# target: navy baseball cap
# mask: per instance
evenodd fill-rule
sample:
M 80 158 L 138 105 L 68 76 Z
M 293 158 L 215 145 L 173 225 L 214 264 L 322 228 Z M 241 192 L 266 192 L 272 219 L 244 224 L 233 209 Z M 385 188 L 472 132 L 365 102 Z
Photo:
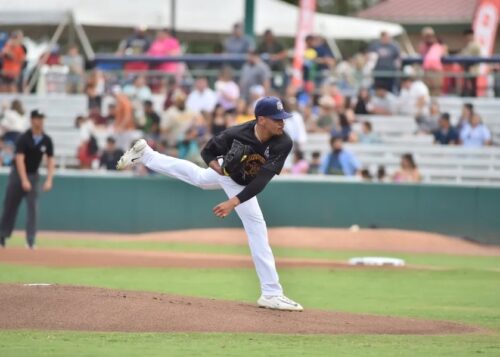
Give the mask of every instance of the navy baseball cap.
M 292 115 L 284 110 L 283 104 L 279 98 L 274 97 L 270 96 L 266 96 L 258 100 L 255 106 L 255 117 L 261 116 L 268 117 L 272 119 L 279 120 L 290 118 Z
M 35 109 L 36 110 L 32 110 L 31 113 L 30 117 L 33 118 L 41 118 L 41 119 L 45 118 L 45 114 L 39 110 Z

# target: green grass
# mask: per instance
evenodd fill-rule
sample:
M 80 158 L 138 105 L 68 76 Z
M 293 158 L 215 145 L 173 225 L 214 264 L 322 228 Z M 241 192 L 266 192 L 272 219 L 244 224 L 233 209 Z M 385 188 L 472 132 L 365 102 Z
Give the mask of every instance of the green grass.
M 381 254 L 403 258 L 410 264 L 443 267 L 447 270 L 310 269 L 280 269 L 280 277 L 288 295 L 309 308 L 455 321 L 489 328 L 491 332 L 483 334 L 448 336 L 297 336 L 252 334 L 179 334 L 98 333 L 39 331 L 0 331 L 0 356 L 148 356 L 152 355 L 177 356 L 319 356 L 500 356 L 500 257 L 461 257 L 445 255 L 368 252 L 330 251 L 309 249 L 275 248 L 276 256 L 320 259 L 345 260 L 353 256 Z M 0 282 L 46 282 L 160 292 L 254 302 L 258 296 L 258 283 L 253 269 L 180 269 L 146 268 L 56 268 L 8 265 L 0 263 Z M 40 239 L 40 246 L 110 249 L 127 249 L 240 254 L 249 254 L 246 246 L 226 246 L 182 243 L 148 242 L 117 242 L 76 239 Z M 9 240 L 9 245 L 20 245 L 25 243 L 20 239 Z
M 498 298 L 500 294 L 500 273 L 474 270 L 434 271 L 371 270 L 285 269 L 280 271 L 281 280 L 288 294 L 308 307 L 346 311 L 428 318 L 459 321 L 491 327 L 500 330 L 500 306 Z M 253 269 L 165 269 L 131 268 L 54 268 L 0 265 L 0 282 L 42 282 L 96 286 L 136 290 L 168 292 L 178 294 L 254 302 L 258 296 L 258 283 Z
M 403 259 L 409 264 L 442 268 L 462 269 L 466 268 L 471 269 L 500 270 L 500 257 L 459 256 L 440 254 L 431 254 L 399 253 L 379 251 L 337 251 L 321 249 L 289 248 L 273 247 L 273 251 L 277 257 L 303 258 L 314 259 L 325 259 L 337 261 L 346 261 L 350 258 L 357 256 L 370 256 L 374 255 L 396 257 Z M 140 241 L 121 241 L 73 239 L 46 239 L 38 239 L 38 247 L 86 248 L 107 249 L 145 250 L 160 251 L 185 252 L 230 254 L 249 255 L 249 248 L 245 245 L 225 245 L 190 243 L 174 242 Z M 9 246 L 24 246 L 24 240 L 20 238 L 15 238 L 8 241 Z
M 53 332 L 22 332 L 0 332 L 0 352 L 5 356 L 19 357 L 30 356 L 105 356 L 109 357 L 118 356 L 225 356 L 393 356 L 469 356 L 473 355 L 488 356 L 498 356 L 500 352 L 499 336 L 463 336 L 459 338 L 452 336 L 295 336 L 244 334 L 144 334 Z

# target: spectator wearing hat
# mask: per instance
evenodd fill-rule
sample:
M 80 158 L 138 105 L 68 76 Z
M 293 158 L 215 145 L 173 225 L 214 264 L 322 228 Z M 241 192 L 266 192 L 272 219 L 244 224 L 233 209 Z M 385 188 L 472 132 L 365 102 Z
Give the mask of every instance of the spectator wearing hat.
M 318 129 L 318 131 L 331 132 L 337 120 L 337 114 L 335 110 L 336 106 L 334 99 L 328 95 L 324 95 L 318 100 L 319 108 L 319 113 L 318 117 L 316 121 L 316 125 Z
M 15 223 L 19 206 L 23 198 L 26 198 L 27 208 L 27 217 L 26 234 L 27 246 L 33 250 L 36 238 L 37 208 L 38 183 L 39 181 L 38 169 L 44 155 L 47 157 L 47 177 L 43 185 L 43 191 L 51 191 L 55 166 L 53 142 L 50 137 L 43 132 L 45 114 L 37 110 L 31 111 L 31 128 L 21 135 L 16 143 L 15 158 L 15 162 L 11 170 L 8 181 L 4 200 L 3 211 L 0 223 L 0 246 L 5 247 L 6 239 L 11 236 Z
M 414 117 L 418 115 L 423 116 L 427 116 L 429 113 L 429 109 L 431 100 L 429 90 L 425 83 L 416 77 L 415 71 L 412 67 L 406 66 L 404 69 L 404 76 L 401 81 L 401 89 L 398 100 L 398 110 L 400 114 L 406 115 L 410 115 Z

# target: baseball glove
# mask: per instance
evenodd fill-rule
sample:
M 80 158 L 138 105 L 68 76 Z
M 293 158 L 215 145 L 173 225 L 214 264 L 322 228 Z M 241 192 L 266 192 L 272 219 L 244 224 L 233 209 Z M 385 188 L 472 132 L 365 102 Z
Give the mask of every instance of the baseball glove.
M 243 168 L 243 165 L 249 154 L 251 150 L 249 146 L 242 144 L 239 140 L 234 140 L 230 149 L 223 158 L 223 162 L 221 166 L 223 173 L 227 176 L 237 172 Z

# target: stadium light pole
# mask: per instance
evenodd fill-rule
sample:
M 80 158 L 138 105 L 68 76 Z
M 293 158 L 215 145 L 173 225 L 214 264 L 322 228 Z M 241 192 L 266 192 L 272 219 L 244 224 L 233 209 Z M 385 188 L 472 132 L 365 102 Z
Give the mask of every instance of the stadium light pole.
M 255 0 L 245 0 L 245 7 L 244 26 L 245 34 L 250 37 L 254 39 L 254 30 Z
M 170 12 L 171 16 L 170 22 L 172 35 L 175 36 L 176 34 L 176 0 L 170 0 L 171 10 Z

